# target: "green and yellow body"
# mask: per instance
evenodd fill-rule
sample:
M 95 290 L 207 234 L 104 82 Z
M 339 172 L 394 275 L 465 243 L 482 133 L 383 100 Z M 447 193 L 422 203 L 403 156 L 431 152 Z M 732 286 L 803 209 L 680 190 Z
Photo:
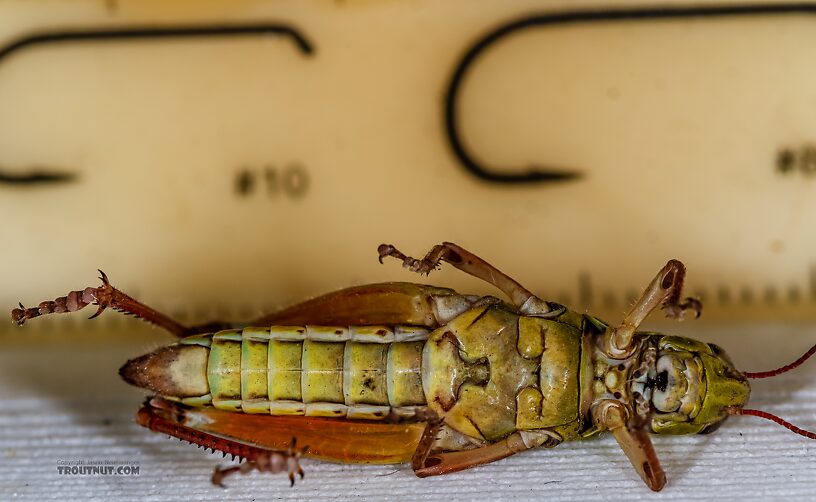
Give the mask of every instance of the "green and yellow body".
M 465 296 L 451 290 L 406 283 L 389 283 L 342 290 L 294 307 L 275 316 L 270 324 L 192 336 L 127 363 L 121 373 L 127 381 L 154 391 L 162 397 L 185 406 L 183 425 L 243 442 L 282 449 L 294 435 L 308 443 L 310 456 L 333 460 L 374 463 L 411 462 L 429 421 L 440 424 L 429 451 L 454 452 L 487 447 L 504 442 L 517 450 L 593 436 L 602 429 L 592 417 L 597 403 L 620 402 L 634 410 L 645 387 L 647 412 L 651 413 L 648 394 L 654 386 L 656 357 L 671 340 L 684 340 L 650 333 L 638 333 L 639 349 L 625 359 L 609 359 L 598 346 L 607 326 L 599 320 L 552 303 L 546 316 L 527 316 L 493 298 Z M 705 392 L 693 392 L 686 385 L 676 398 L 687 399 L 686 412 L 693 416 L 704 407 Z M 695 432 L 693 422 L 683 422 L 686 428 L 676 433 Z M 708 344 L 681 349 L 704 352 Z M 517 447 L 507 442 L 512 435 L 524 444 Z M 658 413 L 651 427 L 658 428 L 662 422 Z
M 569 440 L 581 433 L 581 374 L 590 374 L 592 363 L 583 345 L 582 317 L 568 311 L 555 319 L 539 319 L 520 316 L 498 305 L 475 307 L 434 331 L 412 326 L 291 326 L 251 327 L 186 338 L 174 346 L 178 357 L 167 368 L 176 383 L 178 395 L 163 395 L 191 406 L 208 406 L 234 412 L 377 420 L 396 416 L 410 419 L 426 406 L 445 419 L 445 423 L 464 434 L 478 439 L 495 440 L 518 430 L 550 428 Z
M 370 284 L 332 292 L 253 321 L 247 328 L 218 330 L 224 323 L 186 327 L 112 287 L 101 271 L 102 287 L 80 289 L 30 309 L 21 305 L 10 313 L 17 324 L 45 314 L 76 311 L 94 303 L 98 314 L 108 307 L 136 315 L 177 335 L 179 341 L 127 362 L 119 371 L 125 381 L 156 393 L 137 413 L 137 422 L 150 429 L 248 460 L 242 465 L 214 471 L 213 482 L 218 485 L 228 473 L 256 470 L 303 475 L 297 460 L 302 455 L 330 460 L 365 463 L 410 463 L 417 477 L 450 473 L 503 458 L 539 446 L 548 447 L 610 431 L 640 476 L 651 490 L 661 490 L 667 481 L 648 434 L 691 434 L 711 431 L 731 414 L 769 414 L 744 408 L 750 394 L 749 377 L 771 376 L 795 367 L 816 352 L 816 346 L 794 363 L 769 373 L 741 373 L 719 347 L 687 338 L 636 331 L 645 318 L 658 307 L 676 319 L 689 310 L 699 315 L 703 305 L 695 298 L 680 300 L 685 268 L 679 260 L 668 260 L 617 326 L 542 299 L 476 255 L 449 241 L 435 246 L 420 260 L 407 256 L 388 243 L 378 246 L 379 258 L 394 257 L 415 273 L 428 274 L 443 261 L 502 290 L 510 303 L 488 296 L 462 295 L 451 289 L 408 283 Z M 816 439 L 815 435 L 787 423 L 787 428 Z M 296 450 L 295 439 L 309 448 Z

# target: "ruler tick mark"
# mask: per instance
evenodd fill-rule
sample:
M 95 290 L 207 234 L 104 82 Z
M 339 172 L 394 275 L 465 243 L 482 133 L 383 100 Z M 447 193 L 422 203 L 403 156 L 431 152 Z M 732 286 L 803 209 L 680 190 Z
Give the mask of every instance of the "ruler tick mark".
M 589 275 L 586 271 L 579 274 L 578 281 L 578 303 L 585 308 L 588 308 L 591 304 L 592 298 L 593 296 L 591 280 Z
M 809 281 L 810 295 L 811 301 L 816 301 L 816 264 L 811 264 Z

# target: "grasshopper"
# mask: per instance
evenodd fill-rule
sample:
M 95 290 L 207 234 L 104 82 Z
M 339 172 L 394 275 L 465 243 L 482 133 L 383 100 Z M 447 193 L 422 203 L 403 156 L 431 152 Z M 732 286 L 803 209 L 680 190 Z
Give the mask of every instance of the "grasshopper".
M 651 490 L 661 491 L 667 480 L 648 434 L 711 433 L 730 415 L 752 415 L 770 419 L 807 438 L 816 436 L 766 412 L 745 408 L 750 392 L 749 379 L 773 376 L 799 366 L 816 351 L 816 345 L 796 361 L 776 370 L 758 373 L 738 371 L 720 347 L 692 339 L 636 330 L 656 307 L 679 320 L 689 311 L 699 316 L 703 305 L 695 298 L 680 299 L 686 269 L 680 261 L 670 260 L 658 273 L 619 324 L 613 325 L 539 298 L 480 257 L 450 242 L 434 246 L 423 259 L 411 258 L 390 245 L 379 246 L 379 260 L 394 256 L 409 270 L 426 275 L 445 262 L 500 289 L 509 299 L 509 304 L 491 296 L 462 295 L 451 289 L 408 283 L 371 284 L 336 291 L 255 320 L 238 330 L 220 322 L 188 327 L 118 291 L 101 271 L 102 286 L 78 290 L 34 308 L 14 308 L 11 316 L 17 324 L 44 314 L 77 311 L 92 303 L 99 307 L 92 318 L 109 308 L 132 314 L 163 328 L 179 338 L 177 342 L 127 362 L 119 371 L 124 380 L 156 394 L 142 405 L 136 420 L 141 426 L 246 460 L 237 466 L 215 469 L 211 481 L 220 486 L 225 476 L 241 471 L 287 472 L 291 483 L 304 473 L 298 462 L 301 456 L 341 462 L 387 464 L 410 463 L 417 477 L 445 474 L 487 463 L 536 447 L 549 447 L 610 431 L 637 472 Z M 297 449 L 294 437 L 310 446 Z

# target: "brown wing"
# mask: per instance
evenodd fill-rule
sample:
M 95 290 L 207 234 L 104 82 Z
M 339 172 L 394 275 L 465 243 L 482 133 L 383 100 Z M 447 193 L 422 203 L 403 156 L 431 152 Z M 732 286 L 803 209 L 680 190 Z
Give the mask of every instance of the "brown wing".
M 171 413 L 181 426 L 214 435 L 232 441 L 272 450 L 287 450 L 295 437 L 298 445 L 309 445 L 304 456 L 332 461 L 350 463 L 391 464 L 410 462 L 425 428 L 424 423 L 402 423 L 398 424 L 368 421 L 295 416 L 278 416 L 235 413 L 211 408 L 187 408 L 174 404 L 176 413 Z
M 253 321 L 251 325 L 268 325 L 272 324 L 287 325 L 319 324 L 326 325 L 386 325 L 403 324 L 432 327 L 437 327 L 431 298 L 442 296 L 461 296 L 452 289 L 409 283 L 394 282 L 359 286 L 340 290 L 300 303 L 278 312 Z

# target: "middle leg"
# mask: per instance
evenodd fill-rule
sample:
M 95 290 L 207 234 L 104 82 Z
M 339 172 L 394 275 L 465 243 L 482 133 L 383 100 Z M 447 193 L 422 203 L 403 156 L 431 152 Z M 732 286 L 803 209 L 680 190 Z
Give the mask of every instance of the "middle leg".
M 473 448 L 456 451 L 431 452 L 442 423 L 442 421 L 428 423 L 412 460 L 412 467 L 417 477 L 424 477 L 433 476 L 456 472 L 502 459 L 523 451 L 540 446 L 550 448 L 555 446 L 561 442 L 555 435 L 546 431 L 533 431 L 515 432 L 506 438 L 496 442 Z
M 449 242 L 445 242 L 435 246 L 420 260 L 406 255 L 397 249 L 393 245 L 383 244 L 378 247 L 379 260 L 382 264 L 383 258 L 390 256 L 403 261 L 403 266 L 414 272 L 427 275 L 439 266 L 440 262 L 444 261 L 468 274 L 483 280 L 493 285 L 506 294 L 510 299 L 512 304 L 523 314 L 532 316 L 545 314 L 551 310 L 548 304 L 536 296 L 516 281 L 476 255 L 457 245 Z

